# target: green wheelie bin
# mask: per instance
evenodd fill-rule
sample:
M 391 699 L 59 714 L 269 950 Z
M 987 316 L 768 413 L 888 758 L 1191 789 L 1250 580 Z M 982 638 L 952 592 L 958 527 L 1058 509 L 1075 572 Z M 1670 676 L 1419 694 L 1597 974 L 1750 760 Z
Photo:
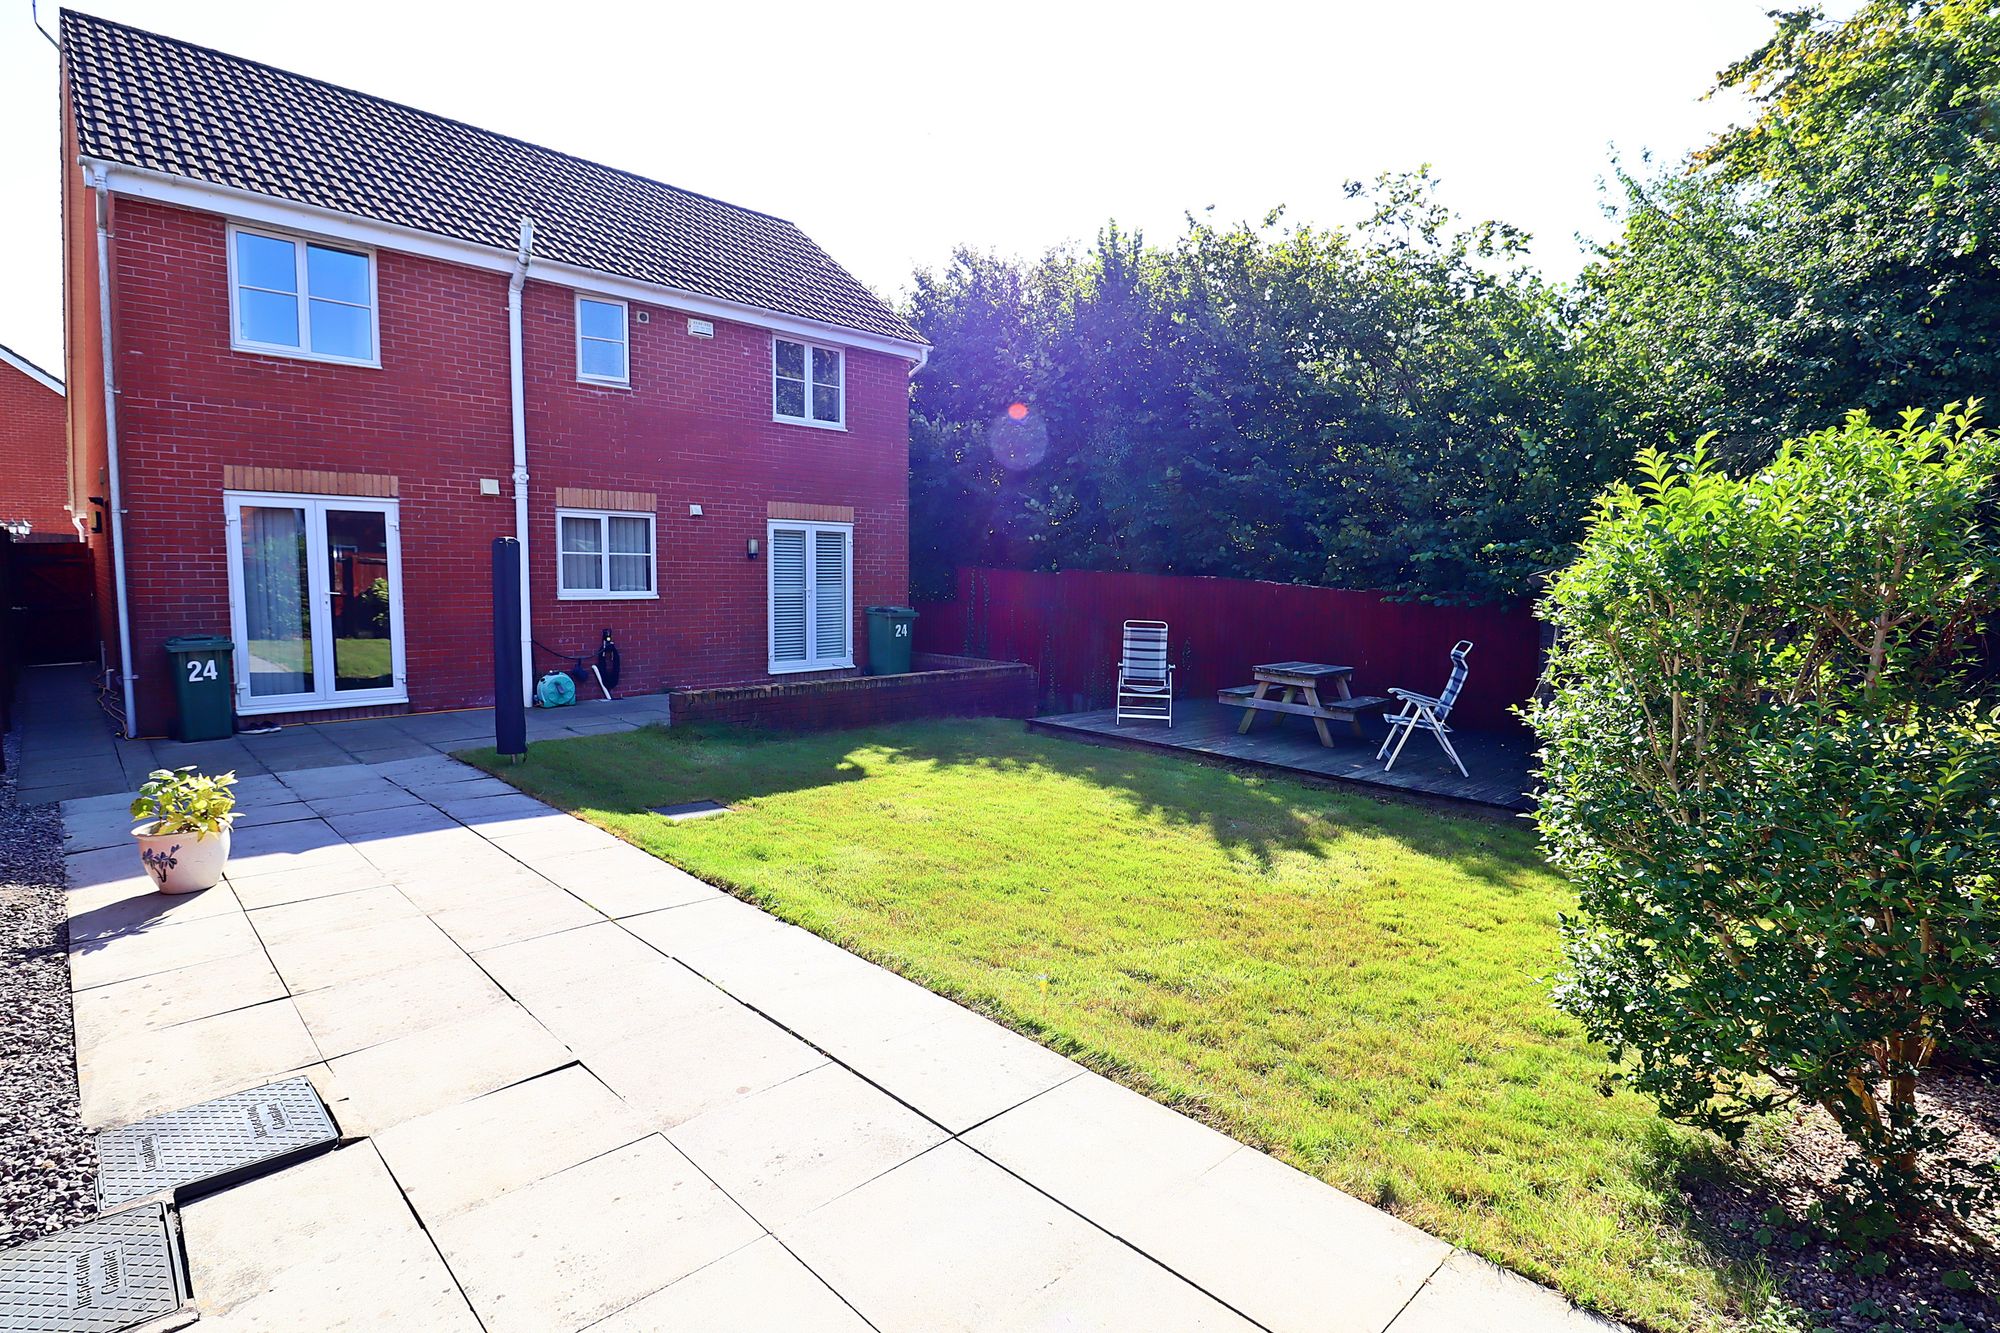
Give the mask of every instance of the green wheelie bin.
M 870 606 L 865 609 L 868 628 L 869 655 L 867 675 L 907 674 L 911 669 L 914 622 L 919 613 L 913 608 L 897 606 Z
M 177 706 L 174 737 L 183 742 L 228 738 L 233 732 L 234 688 L 232 678 L 233 644 L 229 638 L 212 635 L 170 637 L 165 643 L 174 684 Z

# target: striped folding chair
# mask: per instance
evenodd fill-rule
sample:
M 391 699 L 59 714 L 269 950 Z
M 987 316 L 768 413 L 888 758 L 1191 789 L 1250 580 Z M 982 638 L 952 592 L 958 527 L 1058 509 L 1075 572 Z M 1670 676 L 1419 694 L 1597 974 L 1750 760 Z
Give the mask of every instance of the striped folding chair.
M 1172 720 L 1172 667 L 1168 662 L 1168 623 L 1160 621 L 1127 620 L 1123 626 L 1122 655 L 1118 670 L 1115 722 L 1120 725 L 1127 719 L 1165 722 L 1170 728 Z
M 1402 712 L 1385 718 L 1389 729 L 1376 758 L 1388 757 L 1385 772 L 1392 769 L 1409 737 L 1417 729 L 1433 734 L 1463 776 L 1470 776 L 1449 738 L 1450 729 L 1445 721 L 1462 689 L 1468 674 L 1466 658 L 1473 647 L 1472 641 L 1459 641 L 1450 652 L 1453 665 L 1447 684 L 1440 695 L 1433 697 L 1394 687 L 1389 693 L 1404 702 Z

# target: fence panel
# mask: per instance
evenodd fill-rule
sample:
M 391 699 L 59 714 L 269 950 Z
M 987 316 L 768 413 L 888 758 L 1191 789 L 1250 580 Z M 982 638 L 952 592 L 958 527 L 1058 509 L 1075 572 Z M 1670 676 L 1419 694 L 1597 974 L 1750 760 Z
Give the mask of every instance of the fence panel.
M 1453 721 L 1478 729 L 1517 726 L 1509 710 L 1533 693 L 1541 665 L 1542 627 L 1525 605 L 1455 608 L 1390 601 L 1378 593 L 1234 579 L 1078 571 L 1050 573 L 974 568 L 959 570 L 954 601 L 919 605 L 918 650 L 1027 662 L 1036 669 L 1043 712 L 1060 712 L 1110 706 L 1124 619 L 1157 619 L 1169 622 L 1177 695 L 1211 699 L 1217 689 L 1249 682 L 1251 666 L 1267 661 L 1314 660 L 1353 666 L 1355 694 L 1385 694 L 1391 685 L 1435 693 L 1449 672 L 1448 652 L 1457 639 L 1473 639 L 1472 670 Z

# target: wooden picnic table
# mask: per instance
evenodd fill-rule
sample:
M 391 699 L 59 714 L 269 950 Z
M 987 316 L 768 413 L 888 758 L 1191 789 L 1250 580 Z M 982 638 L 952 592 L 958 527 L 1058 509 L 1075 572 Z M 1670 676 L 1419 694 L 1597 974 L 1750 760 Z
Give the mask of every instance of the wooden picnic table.
M 1343 665 L 1296 661 L 1256 665 L 1253 669 L 1254 685 L 1226 688 L 1217 693 L 1220 704 L 1246 709 L 1238 734 L 1248 734 L 1259 712 L 1303 715 L 1312 719 L 1322 746 L 1334 744 L 1326 725 L 1328 721 L 1348 722 L 1356 737 L 1365 739 L 1358 718 L 1358 712 L 1387 703 L 1386 697 L 1352 695 L 1348 681 L 1354 668 Z M 1283 691 L 1281 700 L 1266 697 L 1274 687 Z M 1335 696 L 1326 700 L 1321 693 L 1330 686 Z

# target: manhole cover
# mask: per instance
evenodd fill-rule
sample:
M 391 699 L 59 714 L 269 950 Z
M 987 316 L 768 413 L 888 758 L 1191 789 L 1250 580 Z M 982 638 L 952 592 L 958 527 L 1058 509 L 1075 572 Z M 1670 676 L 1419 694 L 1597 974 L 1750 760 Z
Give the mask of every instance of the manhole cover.
M 677 822 L 727 813 L 730 808 L 715 801 L 703 799 L 695 801 L 652 808 L 652 812 Z
M 272 1167 L 290 1158 L 333 1145 L 339 1135 L 307 1077 L 299 1076 L 233 1094 L 99 1134 L 99 1208 L 106 1212 L 162 1190 L 192 1191 L 194 1187 L 216 1188 Z
M 110 1333 L 175 1312 L 189 1297 L 175 1218 L 158 1202 L 151 1205 L 104 1217 L 0 1253 L 0 1333 Z

